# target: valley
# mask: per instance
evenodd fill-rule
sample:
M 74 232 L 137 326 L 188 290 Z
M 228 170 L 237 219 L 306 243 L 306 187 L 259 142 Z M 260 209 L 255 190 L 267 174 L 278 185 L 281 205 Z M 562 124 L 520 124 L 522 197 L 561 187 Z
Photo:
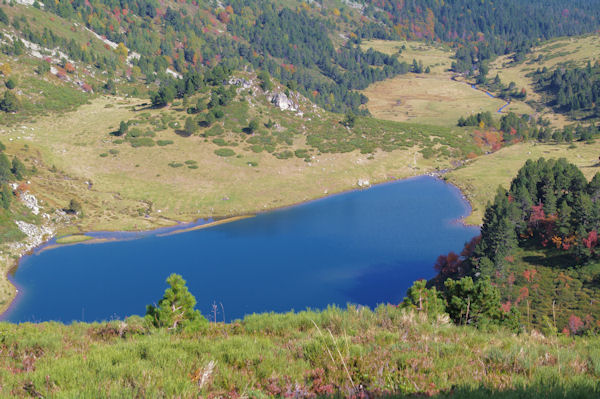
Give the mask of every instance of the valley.
M 182 1 L 130 0 L 50 1 L 4 2 L 0 7 L 0 283 L 0 397 L 399 397 L 585 398 L 599 396 L 600 194 L 600 6 L 591 0 L 471 2 L 467 0 L 409 2 L 316 0 Z

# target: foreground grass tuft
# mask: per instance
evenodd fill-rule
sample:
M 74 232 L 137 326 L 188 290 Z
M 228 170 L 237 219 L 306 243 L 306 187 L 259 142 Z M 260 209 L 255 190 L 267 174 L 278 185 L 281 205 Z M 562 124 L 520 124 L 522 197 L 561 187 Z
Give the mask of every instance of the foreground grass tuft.
M 393 306 L 381 306 L 374 310 L 352 307 L 345 310 L 333 307 L 320 312 L 308 311 L 297 313 L 252 315 L 231 324 L 213 323 L 194 333 L 174 332 L 148 327 L 140 317 L 106 323 L 64 325 L 56 323 L 28 324 L 0 324 L 2 355 L 0 359 L 1 397 L 45 396 L 50 397 L 228 397 L 268 397 L 288 395 L 307 397 L 334 395 L 348 396 L 363 393 L 373 396 L 412 397 L 425 394 L 438 398 L 530 398 L 596 397 L 600 393 L 598 353 L 600 342 L 597 337 L 582 338 L 546 337 L 536 333 L 516 335 L 502 331 L 479 331 L 470 327 L 458 327 L 448 324 L 446 319 L 429 320 L 416 313 L 408 313 Z

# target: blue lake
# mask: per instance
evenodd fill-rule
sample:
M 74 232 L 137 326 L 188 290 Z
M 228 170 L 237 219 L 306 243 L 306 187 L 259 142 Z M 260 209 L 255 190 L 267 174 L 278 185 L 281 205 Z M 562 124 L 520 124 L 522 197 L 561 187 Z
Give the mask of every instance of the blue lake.
M 166 231 L 110 234 L 127 240 L 96 244 L 82 244 L 35 252 L 23 258 L 11 278 L 20 291 L 17 298 L 3 319 L 15 322 L 56 320 L 66 322 L 77 320 L 92 321 L 107 320 L 145 313 L 145 306 L 160 299 L 166 287 L 165 279 L 172 273 L 182 274 L 198 302 L 197 306 L 204 315 L 212 317 L 212 303 L 218 306 L 217 319 L 229 321 L 254 312 L 301 310 L 335 304 L 345 307 L 347 303 L 375 306 L 380 303 L 398 303 L 414 280 L 434 277 L 433 265 L 438 255 L 452 251 L 460 251 L 464 243 L 479 233 L 478 228 L 461 225 L 457 219 L 468 214 L 469 208 L 457 188 L 435 178 L 420 177 L 376 186 L 367 190 L 353 191 L 300 205 L 257 215 L 256 217 L 180 234 L 159 236 Z

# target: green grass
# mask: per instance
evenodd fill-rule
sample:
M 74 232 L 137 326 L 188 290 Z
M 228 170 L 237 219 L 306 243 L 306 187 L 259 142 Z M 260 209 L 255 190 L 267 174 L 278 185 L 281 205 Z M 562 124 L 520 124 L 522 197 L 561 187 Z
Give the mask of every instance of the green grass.
M 398 55 L 398 60 L 409 64 L 413 63 L 413 59 L 423 62 L 424 67 L 430 66 L 432 73 L 440 73 L 450 69 L 452 62 L 453 51 L 449 48 L 441 44 L 430 44 L 422 42 L 412 41 L 397 41 L 375 40 L 368 40 L 362 42 L 361 46 L 363 50 L 371 48 L 389 55 Z
M 215 154 L 221 157 L 230 157 L 235 155 L 235 153 L 232 149 L 228 148 L 222 148 L 214 151 Z
M 94 238 L 86 235 L 78 234 L 74 234 L 76 235 L 72 235 L 60 237 L 56 239 L 56 243 L 59 244 L 71 244 L 83 242 L 88 241 L 93 239 Z
M 579 167 L 587 178 L 591 179 L 600 169 L 598 162 L 598 155 L 600 151 L 600 143 L 587 144 L 579 142 L 572 145 L 564 144 L 521 143 L 504 148 L 494 153 L 470 161 L 462 167 L 452 172 L 447 175 L 448 180 L 460 188 L 472 205 L 472 213 L 465 221 L 471 224 L 481 224 L 486 202 L 492 201 L 499 185 L 508 189 L 510 182 L 517 172 L 528 159 L 549 158 L 559 158 L 563 157 Z
M 139 318 L 96 324 L 75 323 L 69 326 L 56 323 L 26 324 L 0 324 L 3 354 L 0 358 L 0 374 L 2 378 L 2 397 L 28 397 L 31 392 L 47 397 L 171 397 L 226 396 L 271 397 L 293 389 L 308 395 L 340 394 L 349 396 L 358 385 L 372 396 L 414 397 L 424 395 L 440 398 L 475 398 L 593 397 L 599 393 L 598 337 L 570 339 L 527 334 L 515 335 L 501 331 L 484 332 L 468 327 L 456 327 L 441 320 L 428 320 L 392 306 L 382 306 L 373 311 L 351 307 L 347 310 L 331 307 L 322 312 L 309 311 L 297 313 L 252 315 L 231 324 L 213 323 L 199 333 L 175 333 L 147 328 Z M 199 383 L 210 362 L 215 365 L 203 384 Z
M 489 111 L 496 117 L 501 117 L 496 111 L 506 103 L 502 100 L 490 97 L 481 91 L 472 89 L 469 83 L 451 80 L 452 74 L 448 72 L 441 73 L 401 75 L 369 86 L 363 93 L 370 99 L 366 106 L 374 117 L 383 119 L 404 122 L 410 122 L 451 127 L 456 125 L 458 119 L 463 116 Z M 520 113 L 533 113 L 532 108 L 525 103 L 514 101 L 504 110 Z

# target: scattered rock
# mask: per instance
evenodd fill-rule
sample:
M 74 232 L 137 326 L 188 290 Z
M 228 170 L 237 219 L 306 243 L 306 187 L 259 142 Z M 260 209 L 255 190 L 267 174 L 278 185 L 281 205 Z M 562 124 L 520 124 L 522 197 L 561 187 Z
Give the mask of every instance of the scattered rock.
M 26 239 L 19 242 L 12 243 L 11 246 L 13 250 L 20 250 L 21 254 L 29 251 L 45 242 L 46 240 L 54 235 L 54 229 L 49 226 L 39 226 L 22 221 L 14 221 L 18 227 L 27 237 Z
M 38 215 L 40 213 L 40 209 L 37 198 L 33 195 L 28 192 L 24 192 L 26 193 L 22 193 L 19 197 L 20 201 L 28 208 L 29 208 L 34 215 Z
M 367 179 L 360 179 L 357 181 L 357 185 L 362 188 L 363 187 L 369 187 L 370 185 L 370 181 Z
M 230 78 L 228 82 L 227 83 L 231 85 L 234 85 L 239 86 L 245 89 L 251 88 L 252 86 L 252 81 L 247 80 L 243 78 Z

